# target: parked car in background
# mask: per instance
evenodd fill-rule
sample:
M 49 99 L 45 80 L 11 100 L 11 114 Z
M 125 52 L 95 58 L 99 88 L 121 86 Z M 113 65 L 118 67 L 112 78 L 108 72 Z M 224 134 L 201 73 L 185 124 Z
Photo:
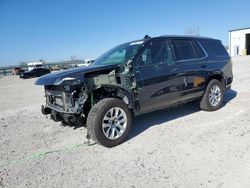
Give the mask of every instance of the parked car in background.
M 44 85 L 46 101 L 46 105 L 42 107 L 42 113 L 46 115 L 50 114 L 54 121 L 61 121 L 68 124 L 75 124 L 79 126 L 86 120 L 87 136 L 103 146 L 110 147 L 115 146 L 123 142 L 126 138 L 132 125 L 132 120 L 133 116 L 165 108 L 170 106 L 195 100 L 199 100 L 201 109 L 207 111 L 214 111 L 219 109 L 222 105 L 224 97 L 224 93 L 229 89 L 233 80 L 232 67 L 230 57 L 221 42 L 215 39 L 202 37 L 174 36 L 164 36 L 152 38 L 147 36 L 142 40 L 133 41 L 122 44 L 108 51 L 98 58 L 89 66 L 60 72 L 43 76 L 36 81 L 36 85 Z
M 90 65 L 96 60 L 88 59 L 84 61 L 84 63 L 77 64 L 77 67 L 85 67 Z
M 27 63 L 28 69 L 29 71 L 33 69 L 40 68 L 44 68 L 44 62 L 30 62 L 32 63 Z
M 62 69 L 60 68 L 62 67 L 58 64 L 54 65 L 52 65 L 50 69 L 52 70 L 50 71 L 54 71 Z
M 23 72 L 26 70 L 24 70 L 20 67 L 14 67 L 12 71 L 12 75 L 18 75 Z
M 34 69 L 33 69 L 29 71 L 24 72 L 19 75 L 19 77 L 24 79 L 28 78 L 39 77 L 46 74 L 50 73 L 50 70 L 45 68 L 36 68 Z
M 84 63 L 80 63 L 82 64 L 77 64 L 77 67 L 85 67 L 89 65 L 90 64 Z

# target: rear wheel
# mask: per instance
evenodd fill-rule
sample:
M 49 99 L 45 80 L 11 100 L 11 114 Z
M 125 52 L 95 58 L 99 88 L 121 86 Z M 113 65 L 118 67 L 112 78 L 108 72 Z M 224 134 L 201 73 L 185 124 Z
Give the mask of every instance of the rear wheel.
M 200 103 L 200 107 L 202 110 L 209 111 L 214 111 L 219 109 L 220 108 L 221 108 L 224 97 L 224 93 L 225 89 L 223 83 L 222 83 L 218 80 L 214 79 L 210 81 L 207 87 L 204 95 Z
M 132 124 L 132 115 L 126 104 L 121 100 L 114 98 L 107 98 L 101 100 L 93 106 L 88 115 L 87 122 L 87 130 L 89 135 L 91 139 L 100 144 L 107 147 L 112 147 L 118 145 L 124 141 L 128 135 L 130 129 Z

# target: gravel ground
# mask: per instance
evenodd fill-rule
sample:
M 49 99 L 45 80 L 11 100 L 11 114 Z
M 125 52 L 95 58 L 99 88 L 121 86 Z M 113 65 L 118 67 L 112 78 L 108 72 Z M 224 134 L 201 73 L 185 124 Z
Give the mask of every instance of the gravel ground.
M 43 116 L 40 111 L 40 105 L 44 103 L 43 88 L 34 84 L 35 79 L 23 80 L 13 76 L 0 78 L 0 102 L 1 106 L 0 117 L 0 187 L 138 187 L 201 187 L 224 188 L 235 187 L 246 188 L 250 187 L 250 57 L 240 57 L 234 59 L 234 82 L 231 90 L 227 92 L 224 107 L 217 112 L 208 112 L 200 111 L 197 105 L 192 103 L 143 115 L 135 118 L 134 125 L 128 140 L 119 146 L 110 149 L 97 145 L 87 146 L 85 137 L 86 133 L 85 128 L 64 127 Z

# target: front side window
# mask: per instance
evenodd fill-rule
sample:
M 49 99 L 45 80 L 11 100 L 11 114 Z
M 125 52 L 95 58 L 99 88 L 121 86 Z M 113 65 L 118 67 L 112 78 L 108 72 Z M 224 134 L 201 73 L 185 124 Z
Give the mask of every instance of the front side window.
M 192 41 L 190 40 L 177 39 L 172 41 L 175 54 L 177 62 L 178 61 L 183 60 L 196 59 L 196 56 L 193 45 L 192 46 Z
M 91 65 L 103 65 L 122 64 L 127 62 L 127 61 L 133 57 L 134 57 L 137 52 L 138 49 L 142 46 L 143 42 L 144 41 L 138 41 L 136 42 L 126 43 L 113 48 L 102 55 L 94 61 Z
M 137 65 L 140 66 L 156 64 L 169 64 L 169 65 L 173 63 L 171 53 L 167 42 L 165 41 L 152 41 L 146 45 L 143 51 L 139 56 L 137 60 Z

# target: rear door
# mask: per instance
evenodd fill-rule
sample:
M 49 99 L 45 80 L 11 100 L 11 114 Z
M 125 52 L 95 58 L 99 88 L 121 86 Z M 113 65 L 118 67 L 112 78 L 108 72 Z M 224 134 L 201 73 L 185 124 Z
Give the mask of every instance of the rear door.
M 199 97 L 203 94 L 205 86 L 205 72 L 207 68 L 207 56 L 205 52 L 203 50 L 198 42 L 194 39 L 172 39 L 171 42 L 173 49 L 174 59 L 178 68 L 178 72 L 181 76 L 181 82 L 182 84 L 180 90 L 180 101 L 183 101 Z

